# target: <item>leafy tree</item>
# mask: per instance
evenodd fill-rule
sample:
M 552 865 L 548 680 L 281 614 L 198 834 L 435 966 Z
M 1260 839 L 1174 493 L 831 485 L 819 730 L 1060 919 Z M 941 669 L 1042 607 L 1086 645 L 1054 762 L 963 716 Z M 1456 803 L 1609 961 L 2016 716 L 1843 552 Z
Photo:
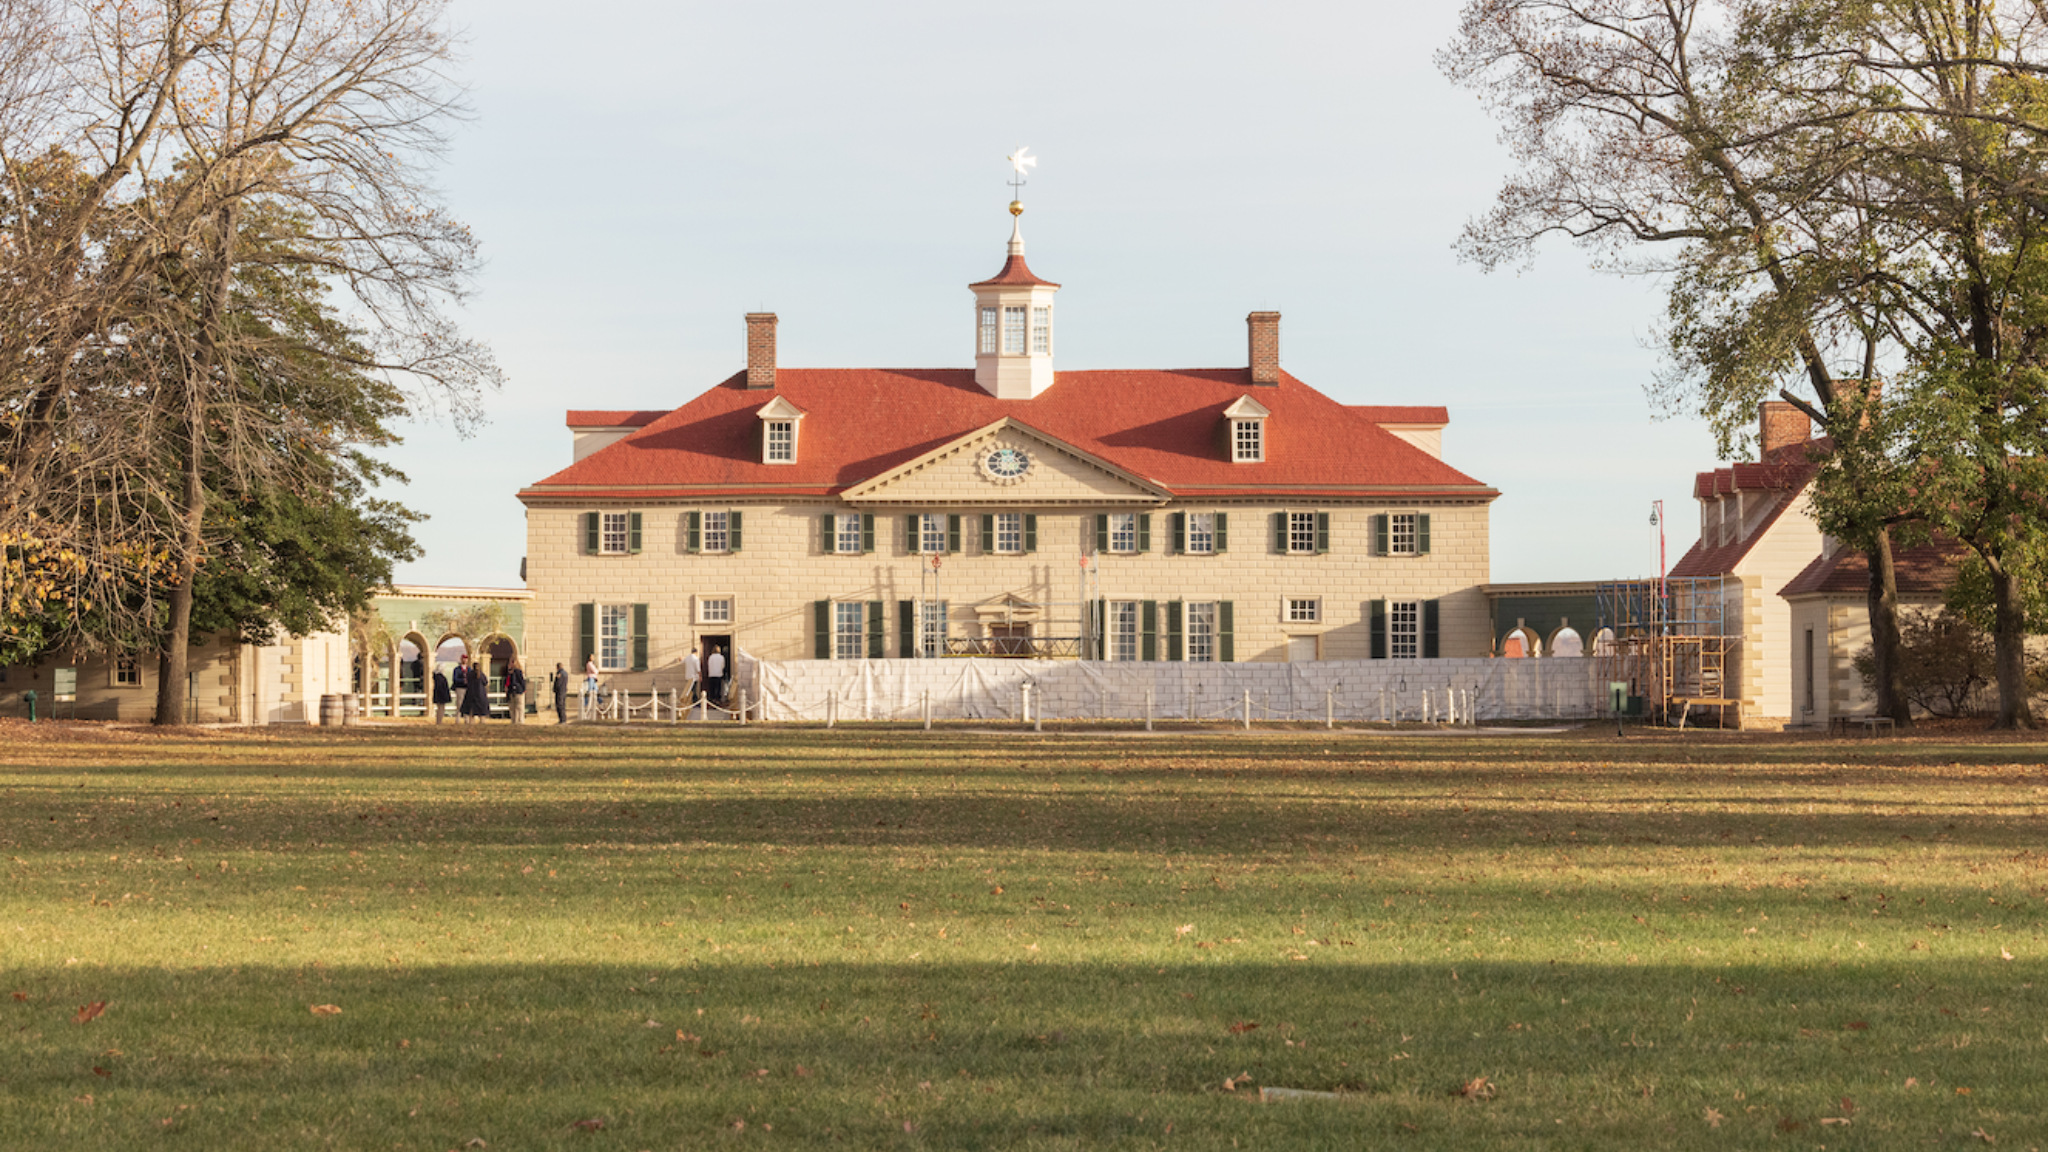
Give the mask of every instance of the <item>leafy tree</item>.
M 1994 650 L 1989 638 L 1958 615 L 1945 611 L 1928 615 L 1909 614 L 1902 630 L 1902 676 L 1910 703 L 1931 715 L 1946 717 L 1965 716 L 1983 689 L 1991 685 L 1994 677 Z M 1868 691 L 1874 684 L 1875 668 L 1871 648 L 1866 646 L 1851 662 Z

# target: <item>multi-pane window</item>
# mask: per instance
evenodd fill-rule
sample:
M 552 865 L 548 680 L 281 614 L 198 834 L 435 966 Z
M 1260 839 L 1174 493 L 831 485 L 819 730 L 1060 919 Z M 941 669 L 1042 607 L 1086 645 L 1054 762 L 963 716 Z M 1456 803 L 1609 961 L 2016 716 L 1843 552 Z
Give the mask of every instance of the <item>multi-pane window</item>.
M 1049 355 L 1051 350 L 1051 308 L 1046 305 L 1032 308 L 1032 353 L 1038 355 Z
M 1233 460 L 1237 462 L 1258 462 L 1263 460 L 1263 426 L 1260 420 L 1238 420 L 1233 422 Z
M 995 307 L 983 307 L 980 311 L 978 350 L 981 354 L 993 354 L 997 353 L 998 311 Z
M 993 519 L 994 539 L 991 543 L 995 553 L 1014 554 L 1023 552 L 1023 513 L 995 513 Z
M 599 666 L 602 671 L 624 671 L 631 667 L 632 634 L 631 630 L 632 614 L 631 605 L 600 605 L 599 610 Z
M 919 656 L 927 658 L 935 658 L 945 654 L 945 639 L 947 635 L 947 602 L 943 600 L 926 600 L 919 603 L 917 647 Z
M 114 682 L 115 686 L 140 687 L 142 683 L 140 661 L 134 654 L 116 656 L 114 667 Z
M 1421 620 L 1421 601 L 1391 601 L 1388 606 L 1389 655 L 1394 659 L 1414 659 L 1420 656 Z
M 1317 536 L 1316 514 L 1312 512 L 1288 512 L 1287 550 L 1291 553 L 1312 553 L 1316 552 Z
M 794 421 L 778 420 L 767 422 L 767 440 L 766 459 L 770 462 L 793 462 L 795 457 L 794 448 Z
M 834 658 L 842 660 L 856 660 L 865 658 L 867 647 L 864 613 L 864 605 L 859 602 L 840 602 L 833 605 Z
M 917 521 L 918 527 L 917 540 L 913 541 L 914 550 L 923 553 L 942 553 L 946 551 L 947 520 L 944 514 L 929 513 L 920 515 Z
M 707 511 L 702 514 L 702 535 L 701 552 L 726 552 L 729 546 L 729 512 L 722 511 Z
M 733 602 L 731 598 L 720 597 L 700 599 L 700 609 L 699 614 L 700 622 L 707 624 L 730 624 L 733 618 Z
M 1140 604 L 1135 601 L 1118 601 L 1110 603 L 1106 626 L 1108 634 L 1108 658 L 1114 661 L 1135 661 L 1139 659 L 1139 622 Z
M 835 517 L 834 551 L 843 554 L 859 554 L 862 550 L 862 516 L 857 514 L 840 514 Z
M 603 554 L 623 554 L 629 552 L 629 514 L 625 512 L 605 512 L 601 514 L 600 549 Z
M 1393 555 L 1415 555 L 1418 550 L 1418 513 L 1397 513 L 1389 515 L 1389 553 Z
M 1114 553 L 1135 553 L 1138 547 L 1137 530 L 1137 513 L 1110 513 L 1107 518 L 1108 526 L 1109 550 Z
M 1188 513 L 1186 522 L 1185 552 L 1192 554 L 1212 554 L 1215 550 L 1215 513 Z
M 1216 619 L 1217 605 L 1213 602 L 1191 602 L 1186 605 L 1186 659 L 1191 662 L 1210 662 L 1215 660 Z
M 1026 346 L 1026 308 L 1021 306 L 1004 306 L 1003 311 L 1003 354 L 1024 354 Z
M 1287 598 L 1285 620 L 1291 623 L 1315 623 L 1320 621 L 1320 600 L 1316 598 Z

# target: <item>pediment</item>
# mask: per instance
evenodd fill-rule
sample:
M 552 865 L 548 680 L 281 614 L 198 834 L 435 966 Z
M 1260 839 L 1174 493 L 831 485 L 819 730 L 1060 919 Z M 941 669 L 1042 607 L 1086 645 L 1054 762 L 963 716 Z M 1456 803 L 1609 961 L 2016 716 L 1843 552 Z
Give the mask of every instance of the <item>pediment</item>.
M 955 507 L 1079 504 L 1157 505 L 1171 497 L 1167 489 L 1007 416 L 950 442 L 918 458 L 852 486 L 842 497 L 855 505 L 902 504 Z
M 1264 419 L 1271 415 L 1270 410 L 1249 395 L 1243 395 L 1225 409 L 1223 413 L 1224 417 L 1232 419 Z
M 799 419 L 806 415 L 805 411 L 791 402 L 786 397 L 778 396 L 761 408 L 758 414 L 759 419 Z

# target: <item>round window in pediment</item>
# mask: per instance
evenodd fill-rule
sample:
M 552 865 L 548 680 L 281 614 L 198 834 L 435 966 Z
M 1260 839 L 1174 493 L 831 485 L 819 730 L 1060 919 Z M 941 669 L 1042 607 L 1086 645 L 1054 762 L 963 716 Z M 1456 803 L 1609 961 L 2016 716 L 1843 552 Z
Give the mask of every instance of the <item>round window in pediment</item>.
M 999 445 L 986 450 L 980 454 L 978 461 L 979 469 L 987 479 L 1000 484 L 1013 484 L 1024 479 L 1032 467 L 1033 461 L 1030 455 L 1022 449 L 1008 445 Z

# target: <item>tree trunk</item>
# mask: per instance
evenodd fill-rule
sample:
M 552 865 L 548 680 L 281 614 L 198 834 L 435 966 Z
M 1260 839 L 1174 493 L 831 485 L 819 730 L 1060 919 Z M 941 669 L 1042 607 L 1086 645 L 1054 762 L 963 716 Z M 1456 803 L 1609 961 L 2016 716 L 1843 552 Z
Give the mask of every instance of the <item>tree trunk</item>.
M 1999 695 L 1999 709 L 1993 728 L 1998 729 L 2033 729 L 2036 725 L 2030 710 L 2025 672 L 2025 625 L 2022 594 L 2019 577 L 2005 564 L 1990 565 L 1994 607 L 1994 662 Z
M 1874 714 L 1890 717 L 1901 730 L 1911 726 L 1911 709 L 1904 690 L 1901 663 L 1901 641 L 1896 572 L 1889 528 L 1879 530 L 1873 545 L 1865 552 L 1869 571 L 1868 604 L 1871 643 L 1875 676 Z

